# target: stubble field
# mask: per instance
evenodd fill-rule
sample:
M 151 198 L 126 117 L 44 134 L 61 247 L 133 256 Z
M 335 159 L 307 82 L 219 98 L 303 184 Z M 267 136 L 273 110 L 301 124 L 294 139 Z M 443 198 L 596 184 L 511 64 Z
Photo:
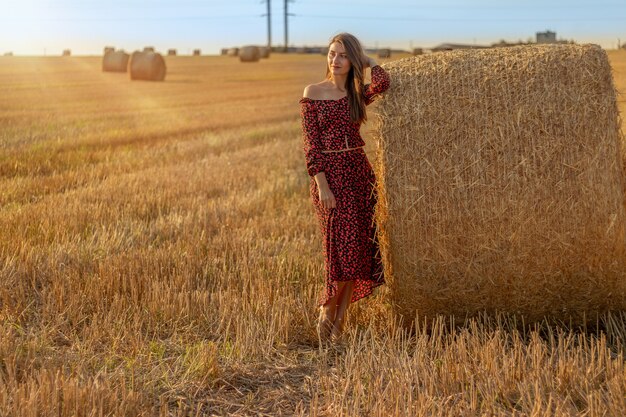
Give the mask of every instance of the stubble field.
M 623 346 L 626 338 L 626 315 L 600 317 L 601 332 L 544 324 L 519 330 L 509 317 L 483 317 L 451 329 L 437 321 L 429 332 L 419 328 L 409 335 L 394 321 L 384 287 L 376 295 L 352 306 L 346 345 L 337 349 L 319 349 L 315 329 L 317 293 L 322 289 L 323 263 L 321 240 L 308 192 L 309 178 L 304 167 L 298 101 L 305 85 L 324 78 L 324 56 L 275 55 L 257 64 L 243 64 L 229 57 L 167 57 L 168 74 L 164 83 L 130 82 L 126 74 L 102 73 L 100 57 L 0 57 L 0 416 L 277 415 L 437 415 L 626 416 L 626 371 Z M 626 93 L 626 51 L 609 51 L 617 88 Z M 362 128 L 372 164 L 377 152 L 366 125 Z M 626 111 L 624 95 L 619 96 L 621 112 Z

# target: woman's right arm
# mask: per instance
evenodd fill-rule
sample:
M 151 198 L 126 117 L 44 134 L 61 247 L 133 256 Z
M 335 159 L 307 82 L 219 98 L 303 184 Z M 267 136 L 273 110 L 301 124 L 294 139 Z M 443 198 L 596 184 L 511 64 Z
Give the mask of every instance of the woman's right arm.
M 336 203 L 335 199 L 328 185 L 324 170 L 324 156 L 322 152 L 323 148 L 315 106 L 311 100 L 306 98 L 307 94 L 307 89 L 305 89 L 304 98 L 300 100 L 301 106 L 303 148 L 305 155 L 306 165 L 308 174 L 315 179 L 318 187 L 320 201 L 325 208 L 330 208 L 335 207 Z

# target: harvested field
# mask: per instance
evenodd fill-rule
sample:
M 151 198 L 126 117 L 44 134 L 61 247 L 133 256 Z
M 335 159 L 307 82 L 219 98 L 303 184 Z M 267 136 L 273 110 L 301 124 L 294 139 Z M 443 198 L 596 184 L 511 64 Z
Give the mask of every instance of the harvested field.
M 626 415 L 624 352 L 626 316 L 613 315 L 584 330 L 544 323 L 520 331 L 511 319 L 482 317 L 458 327 L 447 328 L 442 320 L 409 336 L 395 321 L 389 307 L 388 287 L 353 307 L 346 346 L 337 350 L 319 350 L 314 330 L 316 296 L 322 285 L 321 243 L 308 192 L 308 181 L 301 146 L 298 100 L 305 85 L 324 78 L 324 59 L 318 56 L 276 54 L 252 67 L 226 56 L 179 56 L 167 62 L 168 76 L 163 83 L 140 83 L 101 70 L 101 57 L 0 58 L 0 352 L 0 416 L 34 416 L 113 415 L 117 416 L 234 415 L 533 415 Z M 618 89 L 626 90 L 626 53 L 609 52 Z M 368 125 L 363 128 L 371 161 L 377 148 Z M 626 110 L 625 98 L 619 97 L 620 110 Z

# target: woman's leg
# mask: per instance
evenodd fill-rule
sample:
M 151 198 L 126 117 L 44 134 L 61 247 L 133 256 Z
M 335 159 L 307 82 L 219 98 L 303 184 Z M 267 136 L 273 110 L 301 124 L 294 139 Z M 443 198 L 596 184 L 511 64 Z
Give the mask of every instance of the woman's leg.
M 335 294 L 327 303 L 320 307 L 320 314 L 318 320 L 318 332 L 321 339 L 325 340 L 329 338 L 331 333 L 337 310 L 337 307 L 343 283 L 340 282 L 337 290 Z
M 348 282 L 343 282 L 338 293 L 339 298 L 338 299 L 336 312 L 331 333 L 331 338 L 336 340 L 342 335 L 347 310 L 349 306 L 352 296 L 354 288 L 354 281 L 346 281 Z

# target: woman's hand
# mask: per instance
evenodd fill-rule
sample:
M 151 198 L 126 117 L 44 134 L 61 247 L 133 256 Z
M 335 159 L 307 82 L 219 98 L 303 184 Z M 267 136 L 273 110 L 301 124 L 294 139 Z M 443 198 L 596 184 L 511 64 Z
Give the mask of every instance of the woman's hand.
M 330 188 L 326 179 L 325 172 L 319 172 L 314 176 L 319 192 L 319 200 L 323 207 L 327 209 L 334 208 L 336 207 L 336 201 L 334 196 Z
M 324 187 L 318 187 L 319 189 L 319 199 L 323 207 L 327 209 L 334 208 L 336 207 L 336 201 L 334 196 L 332 192 L 328 186 Z

